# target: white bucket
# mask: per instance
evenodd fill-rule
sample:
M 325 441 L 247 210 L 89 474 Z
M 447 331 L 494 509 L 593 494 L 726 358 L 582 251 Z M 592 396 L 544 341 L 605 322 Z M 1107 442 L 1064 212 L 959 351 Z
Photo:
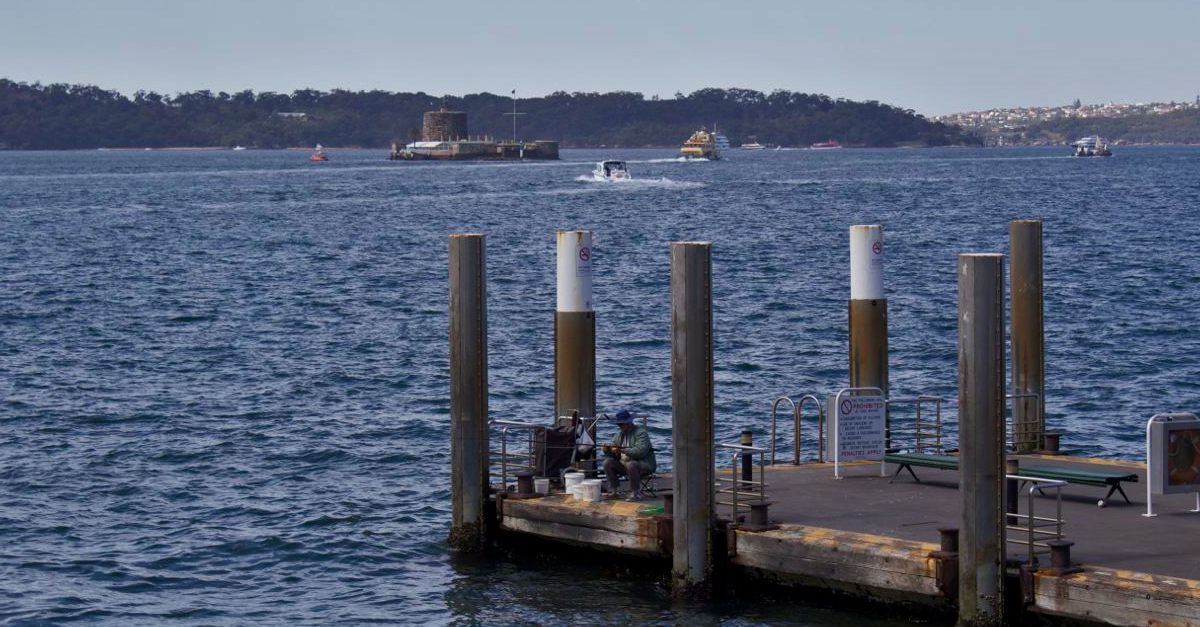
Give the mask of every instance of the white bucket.
M 534 481 L 534 489 L 536 493 L 544 495 L 549 494 L 549 478 L 536 478 Z
M 564 487 L 567 492 L 571 493 L 573 488 L 585 479 L 585 474 L 578 472 L 569 472 L 564 475 Z
M 601 490 L 602 480 L 598 479 L 586 479 L 577 489 L 584 500 L 591 502 L 599 502 L 601 499 Z

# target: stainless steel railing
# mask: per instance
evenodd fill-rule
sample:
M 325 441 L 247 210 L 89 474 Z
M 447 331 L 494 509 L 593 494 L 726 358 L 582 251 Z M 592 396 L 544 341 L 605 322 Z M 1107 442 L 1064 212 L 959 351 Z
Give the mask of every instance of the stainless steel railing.
M 810 401 L 816 405 L 818 421 L 817 437 L 818 441 L 817 461 L 824 462 L 824 407 L 818 397 L 813 394 L 804 394 L 797 403 L 787 396 L 779 397 L 773 401 L 771 413 L 770 450 L 769 460 L 772 465 L 776 463 L 777 431 L 777 414 L 780 404 L 785 402 L 791 406 L 793 421 L 793 436 L 794 456 L 791 464 L 796 465 L 801 464 L 802 436 L 802 413 L 806 403 Z
M 730 443 L 722 443 L 717 446 L 723 449 L 735 451 L 731 456 L 731 473 L 729 479 L 722 479 L 719 474 L 715 477 L 717 498 L 717 505 L 729 505 L 731 509 L 731 518 L 736 524 L 740 508 L 750 508 L 749 498 L 743 503 L 741 497 L 756 494 L 758 502 L 766 503 L 765 456 L 767 448 Z M 744 454 L 758 455 L 759 459 L 757 474 L 758 479 L 745 479 L 738 476 Z M 720 500 L 722 494 L 730 495 L 731 499 L 727 501 Z M 727 483 L 727 487 L 721 486 Z
M 777 436 L 777 411 L 780 404 L 786 401 L 791 407 L 794 425 L 799 425 L 798 408 L 797 404 L 788 396 L 783 396 L 774 400 L 772 404 L 771 415 L 770 446 L 770 460 L 771 464 L 775 463 L 776 444 Z M 794 436 L 795 446 L 795 456 L 798 461 L 799 457 L 800 435 L 798 427 Z
M 1065 481 L 1009 474 L 1005 479 L 1019 483 L 1028 483 L 1026 513 L 1006 513 L 1006 541 L 1013 544 L 1026 545 L 1028 549 L 1028 565 L 1037 565 L 1036 554 L 1050 553 L 1049 541 L 1062 539 L 1065 522 L 1062 517 L 1061 488 L 1069 483 Z M 1035 494 L 1051 488 L 1055 489 L 1055 504 L 1056 508 L 1054 517 L 1039 516 L 1035 514 Z
M 1014 401 L 1010 414 L 1006 402 L 1006 432 L 1008 437 L 1007 441 L 1011 450 L 1024 450 L 1023 445 L 1027 445 L 1034 450 L 1042 448 L 1043 431 L 1037 427 L 1043 424 L 1039 414 L 1041 405 L 1038 393 L 1024 393 L 1006 394 L 1006 400 Z M 1020 424 L 1016 423 L 1016 401 L 1020 399 L 1033 399 L 1034 416 L 1033 421 Z
M 500 472 L 499 490 L 505 492 L 508 488 L 508 477 L 510 466 L 514 467 L 514 472 L 521 470 L 535 471 L 536 463 L 534 452 L 534 430 L 540 425 L 512 420 L 493 419 L 488 422 L 489 427 L 499 427 L 500 443 L 500 449 L 498 453 L 491 447 L 493 439 L 489 436 L 489 484 L 498 465 Z M 526 436 L 526 446 L 524 451 L 509 452 L 509 431 L 524 431 Z
M 943 452 L 943 436 L 942 407 L 945 402 L 944 397 L 929 395 L 919 395 L 912 398 L 892 398 L 887 400 L 889 415 L 893 405 L 912 405 L 915 410 L 915 419 L 910 428 L 891 419 L 887 438 L 893 448 L 897 446 L 897 436 L 907 439 L 913 443 L 913 450 L 918 453 L 925 453 L 927 449 L 939 454 Z M 923 412 L 923 406 L 933 404 L 933 414 L 932 421 L 928 417 L 927 412 Z

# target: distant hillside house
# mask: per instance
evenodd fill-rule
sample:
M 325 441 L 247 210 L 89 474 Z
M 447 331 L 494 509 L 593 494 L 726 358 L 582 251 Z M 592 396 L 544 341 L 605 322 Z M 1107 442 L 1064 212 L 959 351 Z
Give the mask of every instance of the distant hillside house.
M 276 112 L 275 115 L 279 117 L 289 118 L 296 119 L 302 119 L 307 117 L 307 113 L 301 112 Z

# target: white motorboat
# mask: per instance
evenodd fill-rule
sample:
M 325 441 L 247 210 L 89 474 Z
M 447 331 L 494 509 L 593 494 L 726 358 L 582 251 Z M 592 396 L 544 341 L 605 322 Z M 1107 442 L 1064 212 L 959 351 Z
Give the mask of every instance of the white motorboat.
M 631 176 L 625 162 L 620 160 L 605 160 L 598 163 L 593 171 L 593 178 L 600 181 L 624 181 L 631 180 Z

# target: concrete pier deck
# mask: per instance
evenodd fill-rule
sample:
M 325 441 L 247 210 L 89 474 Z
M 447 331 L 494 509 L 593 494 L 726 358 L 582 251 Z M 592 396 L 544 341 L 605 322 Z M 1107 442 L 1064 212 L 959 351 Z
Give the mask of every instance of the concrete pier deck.
M 879 462 L 843 464 L 843 479 L 834 479 L 832 464 L 778 465 L 766 468 L 771 521 L 780 528 L 759 533 L 738 529 L 729 533 L 728 562 L 731 567 L 775 581 L 830 589 L 888 601 L 903 601 L 944 608 L 953 606 L 955 596 L 944 575 L 951 568 L 932 555 L 939 549 L 939 527 L 959 527 L 961 503 L 957 471 L 916 468 L 919 484 L 906 472 L 891 481 L 895 467 L 888 464 L 888 477 L 879 477 Z M 1040 556 L 1041 567 L 1021 584 L 1027 611 L 1105 624 L 1200 626 L 1200 551 L 1196 550 L 1200 515 L 1192 512 L 1194 495 L 1155 497 L 1156 518 L 1146 518 L 1144 464 L 1043 456 L 1021 456 L 1042 465 L 1129 470 L 1139 474 L 1139 482 L 1124 485 L 1132 504 L 1115 494 L 1102 509 L 1096 505 L 1108 488 L 1071 485 L 1063 488 L 1064 539 L 1074 542 L 1071 557 L 1079 572 L 1062 573 L 1048 568 L 1048 555 Z M 670 555 L 670 517 L 639 514 L 639 509 L 659 501 L 585 503 L 560 495 L 528 500 L 504 499 L 498 510 L 501 530 L 625 552 Z M 1038 516 L 1055 514 L 1052 491 L 1035 499 Z M 1027 557 L 1025 546 L 1008 544 L 1009 557 L 1024 561 Z M 729 506 L 717 506 L 718 517 L 730 518 Z M 729 468 L 718 469 L 718 476 L 728 476 Z
M 919 484 L 905 471 L 889 484 L 895 467 L 888 463 L 889 477 L 878 477 L 878 462 L 844 466 L 844 479 L 834 480 L 832 464 L 767 467 L 767 478 L 772 520 L 934 543 L 938 542 L 938 527 L 958 527 L 960 519 L 958 472 L 916 467 Z M 1136 463 L 1026 455 L 1021 460 L 1037 460 L 1037 464 L 1092 469 L 1119 469 L 1138 473 L 1140 482 L 1124 484 L 1132 505 L 1115 493 L 1103 509 L 1096 505 L 1108 488 L 1069 485 L 1061 489 L 1065 539 L 1073 541 L 1072 558 L 1075 562 L 1114 569 L 1134 570 L 1200 580 L 1200 550 L 1196 541 L 1200 528 L 1200 514 L 1188 512 L 1195 506 L 1193 495 L 1155 496 L 1155 518 L 1146 518 L 1145 465 Z M 1052 490 L 1034 500 L 1038 516 L 1054 514 Z M 1025 556 L 1025 547 L 1009 544 L 1008 555 L 1018 559 Z M 1025 512 L 1025 494 L 1021 494 L 1021 511 Z

